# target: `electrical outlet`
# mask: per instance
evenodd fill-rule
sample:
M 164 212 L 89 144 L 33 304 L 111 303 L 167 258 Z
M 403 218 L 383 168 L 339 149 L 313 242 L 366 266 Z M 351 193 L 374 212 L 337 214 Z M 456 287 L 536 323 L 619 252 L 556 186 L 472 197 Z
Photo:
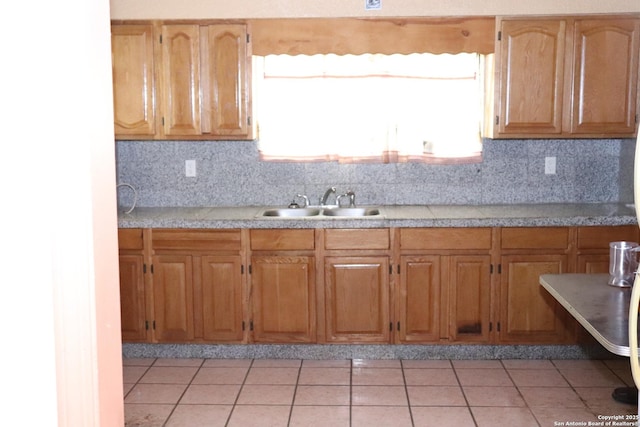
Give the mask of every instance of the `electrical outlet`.
M 185 163 L 185 176 L 188 177 L 196 177 L 196 160 L 186 160 Z
M 556 174 L 556 157 L 545 157 L 545 174 L 547 175 L 551 175 Z
M 382 0 L 365 0 L 365 10 L 380 10 L 382 7 Z

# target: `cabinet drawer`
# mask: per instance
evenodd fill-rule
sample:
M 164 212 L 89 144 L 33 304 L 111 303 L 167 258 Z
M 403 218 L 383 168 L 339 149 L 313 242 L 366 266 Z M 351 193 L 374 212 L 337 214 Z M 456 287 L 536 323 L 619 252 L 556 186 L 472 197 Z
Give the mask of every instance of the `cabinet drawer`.
M 501 249 L 566 249 L 569 245 L 569 229 L 565 227 L 541 227 L 539 228 L 503 228 L 501 231 Z
M 608 250 L 610 242 L 617 241 L 638 241 L 639 228 L 633 224 L 626 226 L 605 226 L 579 227 L 577 231 L 577 245 L 578 249 L 603 249 Z
M 250 242 L 252 250 L 311 250 L 315 249 L 314 233 L 314 229 L 279 229 L 257 230 L 250 230 Z
M 390 249 L 390 234 L 389 229 L 325 229 L 325 249 L 331 250 L 350 249 Z
M 194 230 L 172 229 L 154 229 L 152 232 L 152 247 L 154 250 L 163 249 L 175 250 L 180 249 L 203 250 L 232 250 L 236 251 L 241 249 L 241 234 L 239 230 Z
M 137 229 L 118 229 L 118 245 L 120 250 L 143 250 L 143 238 L 142 229 L 135 228 Z
M 423 228 L 409 229 L 405 228 L 400 230 L 400 247 L 405 250 L 418 249 L 483 249 L 490 250 L 492 242 L 491 239 L 491 228 Z

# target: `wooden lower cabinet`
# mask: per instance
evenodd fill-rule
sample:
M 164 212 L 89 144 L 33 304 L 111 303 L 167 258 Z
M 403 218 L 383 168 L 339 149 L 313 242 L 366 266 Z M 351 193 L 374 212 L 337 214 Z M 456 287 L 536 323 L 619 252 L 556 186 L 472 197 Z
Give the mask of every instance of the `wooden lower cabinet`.
M 592 227 L 419 228 L 375 229 L 148 230 L 134 229 L 119 230 L 122 337 L 126 342 L 201 343 L 441 343 L 548 344 L 576 343 L 581 331 L 569 314 L 538 284 L 541 274 L 574 273 L 607 273 L 610 242 L 619 240 L 638 241 L 640 232 L 636 226 Z M 248 270 L 242 265 L 246 259 L 251 261 Z
M 396 342 L 407 343 L 450 342 L 471 343 L 486 342 L 490 341 L 491 275 L 491 260 L 492 230 L 488 228 L 419 228 L 415 229 L 399 229 L 400 259 L 399 290 L 396 296 L 397 301 Z
M 458 342 L 490 342 L 491 264 L 489 255 L 453 255 L 449 256 L 423 255 L 421 256 L 401 256 L 397 322 L 395 328 L 399 342 L 410 343 L 423 343 L 443 341 Z
M 389 282 L 389 257 L 385 256 L 351 257 L 349 256 L 325 257 L 325 324 L 326 340 L 330 342 L 371 343 L 390 343 Z
M 242 282 L 242 260 L 241 256 L 217 255 L 208 255 L 200 257 L 200 267 L 198 276 L 201 280 L 196 282 L 194 293 L 194 307 L 195 319 L 202 319 L 193 326 L 197 335 L 201 335 L 205 341 L 224 342 L 240 342 L 243 338 L 243 321 Z
M 134 342 L 145 342 L 148 337 L 148 323 L 146 319 L 146 308 L 147 300 L 145 290 L 145 273 L 146 269 L 144 255 L 143 229 L 118 229 L 119 258 L 119 271 L 121 322 L 121 333 L 123 341 Z
M 499 342 L 506 343 L 560 343 L 567 340 L 566 321 L 566 313 L 550 294 L 541 287 L 539 281 L 540 275 L 566 273 L 568 264 L 568 255 L 539 255 L 506 255 L 501 257 L 500 295 L 500 318 L 497 326 L 498 330 Z
M 441 331 L 441 257 L 436 255 L 417 256 L 402 256 L 400 262 L 400 279 L 398 301 L 398 314 L 395 328 L 399 341 L 408 343 L 415 342 L 436 342 L 443 338 Z
M 453 342 L 489 342 L 490 338 L 491 268 L 490 255 L 455 255 L 447 258 L 449 275 L 448 286 L 448 298 L 449 340 Z
M 167 343 L 200 342 L 240 342 L 244 341 L 243 322 L 244 316 L 243 293 L 244 286 L 241 235 L 240 230 L 201 230 L 160 229 L 151 231 L 150 249 L 151 253 L 151 286 L 150 309 L 148 309 L 148 322 L 152 331 L 152 341 Z
M 159 255 L 153 257 L 153 328 L 156 342 L 186 342 L 194 339 L 193 298 L 193 267 L 192 257 L 187 255 Z
M 315 341 L 315 280 L 314 257 L 306 256 L 253 256 L 251 261 L 252 315 L 253 342 L 282 342 L 309 343 Z
M 145 307 L 144 276 L 143 272 L 144 268 L 144 260 L 142 255 L 120 255 L 119 260 L 119 264 L 121 320 L 121 331 L 123 340 L 134 342 L 145 341 L 147 337 L 147 328 L 145 314 Z
M 608 273 L 609 269 L 609 243 L 616 241 L 627 241 L 638 242 L 640 238 L 640 229 L 634 225 L 628 226 L 603 226 L 581 227 L 577 228 L 577 273 Z

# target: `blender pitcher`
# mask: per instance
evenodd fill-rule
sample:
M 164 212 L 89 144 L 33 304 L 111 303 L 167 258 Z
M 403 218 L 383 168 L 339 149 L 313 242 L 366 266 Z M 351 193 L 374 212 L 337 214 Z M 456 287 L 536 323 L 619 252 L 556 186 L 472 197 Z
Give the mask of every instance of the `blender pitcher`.
M 623 287 L 631 287 L 634 281 L 635 273 L 638 268 L 638 260 L 637 253 L 640 249 L 639 244 L 635 242 L 618 241 L 610 243 L 610 255 L 609 272 L 610 276 L 608 284 L 612 286 Z

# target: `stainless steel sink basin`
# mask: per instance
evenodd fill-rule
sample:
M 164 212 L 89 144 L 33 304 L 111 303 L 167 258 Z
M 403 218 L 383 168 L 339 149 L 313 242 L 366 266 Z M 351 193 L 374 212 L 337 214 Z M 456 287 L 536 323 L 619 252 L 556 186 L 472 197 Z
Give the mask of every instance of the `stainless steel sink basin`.
M 274 217 L 299 217 L 318 216 L 322 210 L 315 208 L 275 208 L 273 209 L 268 209 L 263 212 L 261 216 Z
M 370 208 L 338 208 L 326 209 L 323 211 L 323 215 L 328 216 L 334 216 L 357 217 L 362 217 L 379 215 L 380 213 L 378 208 Z

